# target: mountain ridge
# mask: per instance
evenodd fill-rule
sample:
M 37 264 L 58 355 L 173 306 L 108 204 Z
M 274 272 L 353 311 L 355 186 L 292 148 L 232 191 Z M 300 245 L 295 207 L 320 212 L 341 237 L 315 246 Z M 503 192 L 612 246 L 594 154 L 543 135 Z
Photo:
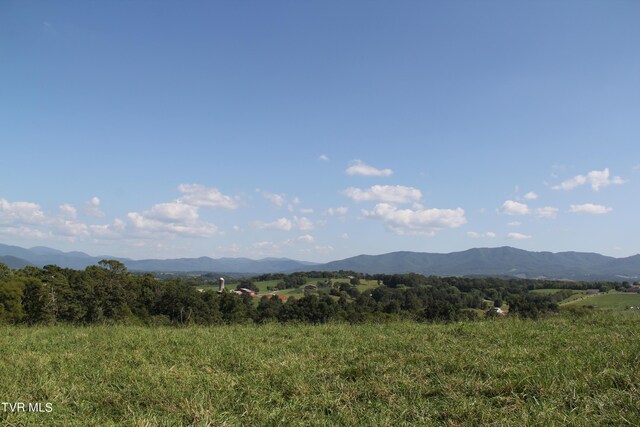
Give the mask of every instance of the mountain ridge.
M 400 251 L 376 255 L 364 254 L 325 263 L 317 263 L 274 257 L 259 259 L 222 257 L 213 259 L 209 257 L 165 259 L 145 259 L 137 260 L 107 256 L 93 257 L 83 252 L 65 252 L 41 246 L 29 249 L 0 244 L 0 256 L 16 266 L 55 264 L 65 268 L 83 269 L 104 259 L 114 259 L 124 263 L 130 271 L 169 272 L 222 272 L 252 274 L 273 273 L 289 273 L 297 271 L 337 271 L 341 270 L 372 274 L 420 273 L 426 275 L 449 276 L 497 276 L 575 280 L 637 280 L 640 276 L 640 254 L 619 258 L 588 252 L 567 251 L 554 253 L 547 251 L 536 252 L 505 246 L 493 248 L 473 248 L 457 252 L 439 253 Z

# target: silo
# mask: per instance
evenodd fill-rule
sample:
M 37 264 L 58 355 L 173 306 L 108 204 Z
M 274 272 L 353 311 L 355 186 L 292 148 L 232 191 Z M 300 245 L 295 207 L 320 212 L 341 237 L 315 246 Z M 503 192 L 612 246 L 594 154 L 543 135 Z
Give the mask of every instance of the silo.
M 221 292 L 225 289 L 224 288 L 225 279 L 221 277 L 220 279 L 219 277 L 219 286 L 218 293 L 223 293 Z

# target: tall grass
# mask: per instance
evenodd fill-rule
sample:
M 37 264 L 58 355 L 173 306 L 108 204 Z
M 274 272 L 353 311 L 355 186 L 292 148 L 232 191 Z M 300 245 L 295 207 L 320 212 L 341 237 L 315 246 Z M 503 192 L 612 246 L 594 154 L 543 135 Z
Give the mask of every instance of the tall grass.
M 49 413 L 0 412 L 0 423 L 7 425 L 95 426 L 274 425 L 640 425 L 640 314 L 628 313 L 560 317 L 537 321 L 512 318 L 481 322 L 430 325 L 407 322 L 357 325 L 282 325 L 169 328 L 162 327 L 106 326 L 4 327 L 0 328 L 0 399 L 5 402 L 51 402 L 54 410 Z

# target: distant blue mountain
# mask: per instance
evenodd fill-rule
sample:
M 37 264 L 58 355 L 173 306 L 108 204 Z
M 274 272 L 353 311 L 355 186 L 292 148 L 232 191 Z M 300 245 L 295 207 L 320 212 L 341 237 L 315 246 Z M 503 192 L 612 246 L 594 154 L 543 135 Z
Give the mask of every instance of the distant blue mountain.
M 380 255 L 362 255 L 313 267 L 316 270 L 329 271 L 348 270 L 373 274 L 380 273 L 389 274 L 415 272 L 426 275 L 449 276 L 503 276 L 527 278 L 545 278 L 594 281 L 599 280 L 637 280 L 640 276 L 640 255 L 623 258 L 614 258 L 594 253 L 568 252 L 553 253 L 549 252 L 532 252 L 509 247 L 477 248 L 445 254 L 409 252 L 396 252 Z
M 8 267 L 12 269 L 21 269 L 32 264 L 24 259 L 12 256 L 0 256 L 0 263 L 4 264 Z
M 106 256 L 94 257 L 82 252 L 65 252 L 45 247 L 37 247 L 29 249 L 0 244 L 0 260 L 12 268 L 20 268 L 30 264 L 38 266 L 53 264 L 66 268 L 83 269 L 104 259 L 116 259 L 124 263 L 130 271 L 167 272 L 219 272 L 252 274 L 303 271 L 334 271 L 343 270 L 374 274 L 378 273 L 389 274 L 414 272 L 426 275 L 449 276 L 495 276 L 595 281 L 600 280 L 637 281 L 640 277 L 640 255 L 623 258 L 609 257 L 594 253 L 572 252 L 532 252 L 510 247 L 488 248 L 475 248 L 460 252 L 446 253 L 396 252 L 379 255 L 362 255 L 323 264 L 319 264 L 282 258 L 267 258 L 259 260 L 244 258 L 221 258 L 215 259 L 207 257 L 193 258 L 136 260 Z
M 284 258 L 267 258 L 260 260 L 254 260 L 246 258 L 223 258 L 215 259 L 207 257 L 171 259 L 157 259 L 135 260 L 110 256 L 93 257 L 83 252 L 64 252 L 59 250 L 41 246 L 28 249 L 15 246 L 0 244 L 0 256 L 9 256 L 40 267 L 50 264 L 66 268 L 83 269 L 91 265 L 95 265 L 102 259 L 115 259 L 124 263 L 130 271 L 167 272 L 221 272 L 254 274 L 280 272 L 299 270 L 309 267 L 312 263 Z M 11 260 L 12 265 L 19 265 L 17 261 Z M 10 268 L 22 268 L 23 266 Z

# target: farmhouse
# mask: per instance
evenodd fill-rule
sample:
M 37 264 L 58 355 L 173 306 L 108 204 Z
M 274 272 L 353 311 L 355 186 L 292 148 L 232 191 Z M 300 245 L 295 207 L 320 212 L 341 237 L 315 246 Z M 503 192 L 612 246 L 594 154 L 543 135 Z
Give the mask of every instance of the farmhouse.
M 256 292 L 250 289 L 246 288 L 240 288 L 239 291 L 241 293 L 246 294 L 252 297 L 256 296 Z

